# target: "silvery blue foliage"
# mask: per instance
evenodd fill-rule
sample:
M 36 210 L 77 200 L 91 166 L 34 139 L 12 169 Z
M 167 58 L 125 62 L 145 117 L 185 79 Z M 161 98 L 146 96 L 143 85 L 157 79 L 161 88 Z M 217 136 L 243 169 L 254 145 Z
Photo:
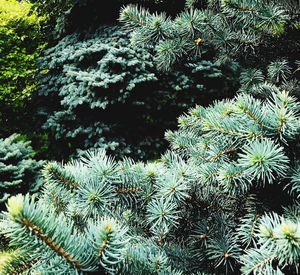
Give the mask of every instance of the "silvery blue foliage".
M 43 161 L 37 161 L 33 158 L 34 154 L 29 142 L 25 142 L 21 140 L 18 140 L 19 136 L 18 134 L 14 134 L 4 139 L 0 138 L 0 206 L 11 196 L 20 193 L 33 192 L 37 191 L 41 184 L 40 176 L 38 170 L 43 166 Z

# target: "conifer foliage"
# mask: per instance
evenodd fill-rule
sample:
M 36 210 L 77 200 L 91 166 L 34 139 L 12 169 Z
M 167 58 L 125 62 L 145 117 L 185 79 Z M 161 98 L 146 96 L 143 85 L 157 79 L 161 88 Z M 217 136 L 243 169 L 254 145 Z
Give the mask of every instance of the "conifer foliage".
M 251 275 L 280 274 L 299 275 L 300 265 L 300 103 L 295 95 L 299 96 L 299 61 L 293 59 L 299 48 L 299 40 L 296 36 L 292 45 L 286 42 L 299 30 L 299 1 L 222 0 L 218 1 L 186 0 L 186 9 L 174 18 L 164 13 L 154 13 L 135 5 L 123 6 L 119 18 L 130 30 L 122 30 L 119 25 L 82 30 L 64 37 L 54 46 L 48 49 L 40 60 L 40 89 L 34 98 L 40 107 L 41 125 L 57 143 L 71 153 L 77 148 L 90 150 L 82 151 L 80 156 L 66 163 L 50 161 L 43 168 L 43 191 L 32 195 L 41 183 L 36 172 L 43 163 L 34 161 L 31 147 L 14 135 L 0 141 L 0 203 L 6 201 L 6 210 L 0 213 L 0 251 L 0 274 L 168 274 L 172 275 L 233 274 Z M 97 0 L 59 0 L 49 2 L 45 9 L 51 8 L 51 2 L 61 7 L 58 16 L 67 21 L 55 21 L 61 36 L 64 32 L 64 24 L 88 3 L 99 4 Z M 157 132 L 166 128 L 165 138 L 170 148 L 155 161 L 142 162 L 138 159 L 155 157 L 163 146 L 162 138 L 154 134 L 153 128 Z M 239 89 L 234 98 L 229 92 L 234 85 L 235 73 L 241 68 Z M 172 118 L 184 109 L 185 113 L 178 118 L 178 129 L 173 131 Z M 266 48 L 276 54 L 276 60 L 270 60 Z M 155 0 L 127 1 L 123 2 L 161 2 Z M 228 98 L 211 102 L 211 98 Z M 130 32 L 132 45 L 128 45 Z M 43 4 L 44 0 L 31 1 Z M 197 106 L 187 110 L 190 104 Z M 85 12 L 93 9 L 89 5 Z
M 9 199 L 1 226 L 2 231 L 26 262 L 27 272 L 49 274 L 54 271 L 58 274 L 83 274 L 94 271 L 111 274 L 296 274 L 299 270 L 300 248 L 300 206 L 296 200 L 299 196 L 298 168 L 300 119 L 298 102 L 286 92 L 279 92 L 264 100 L 255 99 L 252 95 L 241 94 L 230 100 L 217 101 L 208 107 L 197 106 L 179 118 L 179 130 L 174 132 L 169 131 L 165 134 L 171 145 L 171 150 L 166 152 L 159 161 L 152 163 L 135 162 L 127 158 L 117 162 L 102 150 L 88 152 L 79 159 L 63 165 L 55 162 L 48 163 L 44 170 L 45 185 L 43 194 L 39 198 L 19 195 Z M 14 255 L 5 267 L 12 272 L 17 268 L 23 268 L 21 260 L 16 268 Z
M 37 191 L 41 184 L 41 181 L 39 181 L 39 169 L 43 166 L 43 161 L 37 161 L 33 159 L 34 153 L 30 145 L 30 142 L 25 142 L 19 139 L 20 136 L 18 134 L 14 134 L 9 137 L 5 139 L 0 139 L 0 206 L 2 209 L 8 197 L 21 193 L 33 192 Z
M 230 67 L 220 66 L 204 60 L 168 74 L 162 74 L 158 73 L 151 54 L 141 49 L 134 49 L 129 46 L 128 31 L 122 30 L 120 26 L 109 26 L 105 25 L 92 32 L 75 33 L 64 38 L 55 46 L 47 50 L 44 57 L 40 61 L 41 72 L 39 93 L 35 102 L 39 102 L 42 126 L 49 134 L 51 141 L 60 144 L 60 147 L 65 148 L 67 157 L 70 153 L 75 153 L 77 148 L 84 149 L 103 147 L 119 156 L 130 155 L 140 159 L 157 157 L 167 144 L 162 140 L 165 129 L 174 129 L 176 125 L 176 117 L 188 107 L 200 102 L 204 104 L 212 98 L 229 95 L 232 90 L 229 85 L 234 86 L 233 76 L 237 73 L 238 66 L 233 63 Z
M 228 0 L 213 1 L 187 0 L 185 10 L 178 14 L 175 18 L 171 18 L 164 13 L 152 13 L 147 9 L 137 5 L 127 5 L 120 10 L 120 20 L 128 28 L 132 30 L 132 44 L 138 46 L 145 46 L 156 55 L 156 63 L 161 70 L 168 71 L 180 63 L 191 62 L 212 54 L 217 62 L 224 62 L 229 59 L 237 59 L 247 63 L 255 61 L 252 65 L 256 66 L 256 62 L 262 63 L 274 56 L 281 57 L 288 55 L 296 56 L 292 53 L 298 53 L 299 38 L 299 1 L 295 0 L 286 1 Z M 285 31 L 292 34 L 292 39 L 284 35 Z

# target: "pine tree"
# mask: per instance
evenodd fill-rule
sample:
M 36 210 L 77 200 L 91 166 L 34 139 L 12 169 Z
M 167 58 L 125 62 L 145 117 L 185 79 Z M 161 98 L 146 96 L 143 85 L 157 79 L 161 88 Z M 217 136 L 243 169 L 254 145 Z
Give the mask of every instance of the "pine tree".
M 239 94 L 233 99 L 218 101 L 207 107 L 197 106 L 179 118 L 179 130 L 166 132 L 166 137 L 170 142 L 171 148 L 156 162 L 141 163 L 127 158 L 120 161 L 106 155 L 104 150 L 90 151 L 80 158 L 64 165 L 49 161 L 44 170 L 45 185 L 40 197 L 18 196 L 10 198 L 0 227 L 14 249 L 18 249 L 18 256 L 11 252 L 4 267 L 8 273 L 19 269 L 30 273 L 83 274 L 94 272 L 112 274 L 296 274 L 299 270 L 300 248 L 300 206 L 296 199 L 300 197 L 299 176 L 299 139 L 300 127 L 299 104 L 295 98 L 284 91 L 275 93 L 263 101 L 247 94 Z
M 5 139 L 0 139 L 0 195 L 1 193 L 0 202 L 0 207 L 3 208 L 4 204 L 9 197 L 15 195 L 19 193 L 36 192 L 41 185 L 41 181 L 39 171 L 43 164 L 43 161 L 37 161 L 32 157 L 34 157 L 34 153 L 31 146 L 29 141 L 23 142 L 25 141 L 20 140 L 20 135 L 14 134 L 9 137 Z

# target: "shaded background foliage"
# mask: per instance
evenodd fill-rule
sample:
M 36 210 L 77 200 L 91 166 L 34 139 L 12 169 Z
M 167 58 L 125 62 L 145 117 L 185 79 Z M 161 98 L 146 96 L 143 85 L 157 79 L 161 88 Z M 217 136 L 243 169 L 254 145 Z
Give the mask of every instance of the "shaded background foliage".
M 222 67 L 204 60 L 197 63 L 184 65 L 180 70 L 168 73 L 162 73 L 158 72 L 154 63 L 153 56 L 142 49 L 128 47 L 129 41 L 128 32 L 117 26 L 111 26 L 105 25 L 92 32 L 90 30 L 66 36 L 56 45 L 45 52 L 45 56 L 40 59 L 41 72 L 40 77 L 40 89 L 34 101 L 39 102 L 42 128 L 48 131 L 50 140 L 64 150 L 60 152 L 66 157 L 80 149 L 103 147 L 109 150 L 117 156 L 128 155 L 138 159 L 158 157 L 166 147 L 166 143 L 163 139 L 165 129 L 174 129 L 177 125 L 175 118 L 189 107 L 197 103 L 205 105 L 215 98 L 232 95 L 236 77 L 238 73 L 238 65 L 234 63 Z
M 62 36 L 73 33 L 74 31 L 83 30 L 92 27 L 97 28 L 100 24 L 107 23 L 116 23 L 118 19 L 120 8 L 124 5 L 132 3 L 133 4 L 138 4 L 148 8 L 154 12 L 167 12 L 170 16 L 174 16 L 184 8 L 185 2 L 184 0 L 118 0 L 106 1 L 104 6 L 103 2 L 95 0 L 30 0 L 30 2 L 34 4 L 35 10 L 41 15 L 46 15 L 47 17 L 45 27 L 45 31 L 50 39 L 56 40 Z
M 133 151 L 124 142 L 134 142 L 133 147 L 140 143 L 136 149 L 135 156 L 143 157 L 148 153 L 139 151 L 152 147 L 151 157 L 154 156 L 154 146 L 153 141 L 157 141 L 157 148 L 161 148 L 155 154 L 157 157 L 166 143 L 165 141 L 157 140 L 163 136 L 163 125 L 167 127 L 175 127 L 175 118 L 183 110 L 189 106 L 189 102 L 196 101 L 191 96 L 195 91 L 204 88 L 201 86 L 204 79 L 208 80 L 214 73 L 216 69 L 219 82 L 209 81 L 207 83 L 208 88 L 215 89 L 222 86 L 223 79 L 219 73 L 217 67 L 208 62 L 194 73 L 194 77 L 200 77 L 194 84 L 202 83 L 197 87 L 193 86 L 194 79 L 189 80 L 187 74 L 192 68 L 185 68 L 183 72 L 184 76 L 179 76 L 180 70 L 172 76 L 165 75 L 163 82 L 158 85 L 158 81 L 154 79 L 159 73 L 155 72 L 156 70 L 152 57 L 146 54 L 148 60 L 147 77 L 154 78 L 150 80 L 141 81 L 135 89 L 155 91 L 145 99 L 141 99 L 141 93 L 137 96 L 131 98 L 136 106 L 129 111 L 129 108 L 120 107 L 120 104 L 110 108 L 111 113 L 108 122 L 97 122 L 98 118 L 95 117 L 95 111 L 91 112 L 87 117 L 82 118 L 81 114 L 86 112 L 86 106 L 76 107 L 76 111 L 73 115 L 73 123 L 70 122 L 71 111 L 72 107 L 67 107 L 67 99 L 63 102 L 64 107 L 58 105 L 63 96 L 57 97 L 53 94 L 47 99 L 40 97 L 48 87 L 52 92 L 51 81 L 47 87 L 50 75 L 57 74 L 60 69 L 55 72 L 52 70 L 46 75 L 47 66 L 41 65 L 39 79 L 41 83 L 39 95 L 35 95 L 34 100 L 30 100 L 30 105 L 28 111 L 30 118 L 26 119 L 32 123 L 23 127 L 17 128 L 10 132 L 22 132 L 26 138 L 32 140 L 32 146 L 38 153 L 37 157 L 44 159 L 65 159 L 78 148 L 89 148 L 93 143 L 106 144 L 108 141 L 98 140 L 98 137 L 103 138 L 102 131 L 107 132 L 108 130 L 116 132 L 111 134 L 113 144 L 117 140 L 123 144 L 123 152 Z M 176 4 L 174 9 L 174 1 L 140 1 L 118 0 L 107 2 L 104 6 L 101 2 L 93 0 L 50 0 L 50 1 L 38 0 L 30 1 L 33 5 L 32 11 L 40 16 L 44 18 L 40 28 L 40 34 L 44 39 L 48 41 L 48 48 L 52 47 L 58 49 L 62 45 L 60 40 L 65 36 L 71 35 L 66 39 L 71 41 L 74 37 L 78 37 L 78 41 L 87 40 L 94 36 L 94 42 L 97 41 L 97 34 L 101 35 L 98 27 L 106 23 L 116 25 L 119 14 L 120 7 L 126 4 L 131 3 L 143 4 L 152 11 L 164 11 L 173 16 L 184 7 L 184 0 Z M 82 139 L 75 139 L 65 135 L 69 130 L 69 135 L 74 129 L 78 129 L 79 120 L 74 124 L 74 115 L 76 112 L 76 118 L 81 117 L 85 134 L 81 133 Z M 69 109 L 66 119 L 62 119 L 62 112 L 59 117 L 66 122 L 59 125 L 56 117 L 51 123 L 49 118 L 57 111 L 64 110 Z M 177 90 L 182 90 L 176 83 L 183 80 L 184 90 L 194 89 L 194 92 L 190 92 L 184 100 L 183 90 L 181 94 L 177 91 L 171 94 L 171 86 Z M 134 124 L 135 134 L 133 139 L 124 138 L 120 138 L 134 120 Z M 41 117 L 37 114 L 37 110 L 42 111 L 49 123 L 44 124 L 43 130 L 40 129 L 41 123 Z M 88 57 L 89 53 L 87 53 L 84 61 L 80 66 L 85 62 L 86 70 L 89 62 L 95 64 L 94 60 L 92 60 L 95 56 Z M 143 54 L 139 53 L 135 61 L 141 58 L 140 65 L 144 62 Z M 118 113 L 125 110 L 128 115 L 124 117 L 118 116 Z M 136 135 L 139 135 L 141 140 L 143 135 L 148 137 L 143 141 L 137 141 Z M 116 102 L 120 100 L 119 94 L 115 90 Z M 60 92 L 60 84 L 57 88 L 56 95 Z M 162 107 L 170 105 L 169 111 Z M 62 80 L 63 75 L 57 75 L 58 79 Z M 131 86 L 134 82 L 133 78 L 137 75 L 132 75 Z M 119 120 L 119 126 L 116 126 L 117 115 Z M 91 124 L 98 124 L 98 126 L 90 128 Z M 17 119 L 21 122 L 24 114 Z M 199 72 L 204 68 L 204 76 Z M 118 127 L 121 129 L 115 130 L 110 127 Z M 232 70 L 237 71 L 235 63 Z M 124 40 L 124 35 L 120 34 L 120 38 Z M 93 97 L 92 101 L 95 103 L 97 99 Z M 155 92 L 157 99 L 152 98 Z M 73 133 L 73 137 L 81 134 Z M 51 61 L 46 56 L 46 62 Z M 115 70 L 114 72 L 115 76 L 119 72 Z M 119 39 L 115 34 L 114 40 Z M 213 69 L 207 73 L 210 69 L 211 64 Z M 155 110 L 152 115 L 151 108 Z M 71 59 L 66 63 L 71 64 Z M 228 86 L 223 89 L 228 91 Z M 126 39 L 129 39 L 126 31 Z M 142 110 L 146 104 L 146 110 Z M 95 121 L 90 120 L 93 116 Z M 117 90 L 117 85 L 113 88 Z M 178 103 L 183 99 L 183 103 Z M 66 130 L 61 129 L 66 126 Z M 91 135 L 88 137 L 87 131 Z M 143 97 L 147 96 L 144 92 Z M 143 101 L 150 102 L 145 104 Z M 50 101 L 53 106 L 48 104 Z M 100 128 L 101 133 L 97 132 Z M 155 77 L 151 75 L 156 73 Z M 102 34 L 106 36 L 110 34 Z M 112 70 L 111 66 L 108 70 Z M 66 82 L 71 81 L 65 79 Z M 167 94 L 165 90 L 169 90 Z M 47 110 L 50 114 L 46 114 Z M 133 112 L 137 112 L 135 116 Z M 91 134 L 95 129 L 95 133 Z M 107 136 L 103 137 L 107 140 Z M 120 137 L 113 137 L 115 135 Z M 54 55 L 51 56 L 55 59 Z M 65 71 L 67 64 L 64 68 Z M 138 73 L 139 69 L 135 72 Z M 54 126 L 55 122 L 57 127 Z
M 40 170 L 45 162 L 41 161 L 37 161 L 34 157 L 34 153 L 29 141 L 25 142 L 20 139 L 20 135 L 14 134 L 5 139 L 0 138 L 0 210 L 4 210 L 4 204 L 8 197 L 15 195 L 19 193 L 25 194 L 29 192 L 33 193 L 38 191 L 42 183 Z

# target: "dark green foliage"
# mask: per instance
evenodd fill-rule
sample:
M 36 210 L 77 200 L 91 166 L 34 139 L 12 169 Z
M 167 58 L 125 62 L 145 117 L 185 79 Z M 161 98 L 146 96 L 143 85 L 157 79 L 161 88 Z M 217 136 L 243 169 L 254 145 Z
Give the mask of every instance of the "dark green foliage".
M 34 9 L 41 15 L 46 16 L 46 20 L 43 29 L 44 33 L 48 38 L 56 40 L 67 34 L 85 30 L 89 28 L 96 28 L 100 25 L 106 23 L 116 23 L 119 15 L 119 10 L 123 5 L 132 3 L 135 4 L 141 4 L 154 12 L 166 12 L 173 16 L 183 9 L 185 0 L 116 0 L 106 1 L 105 4 L 97 0 L 30 0 L 30 2 L 34 4 Z
M 130 155 L 140 159 L 157 157 L 167 144 L 162 140 L 164 129 L 174 129 L 176 125 L 174 118 L 187 108 L 195 103 L 207 104 L 212 98 L 230 96 L 231 92 L 228 86 L 235 84 L 233 80 L 238 70 L 238 66 L 234 63 L 222 67 L 205 60 L 200 62 L 186 65 L 180 70 L 166 74 L 158 73 L 153 60 L 153 56 L 142 49 L 133 49 L 129 47 L 128 32 L 123 30 L 118 26 L 103 26 L 95 32 L 78 33 L 65 37 L 54 47 L 47 50 L 40 63 L 41 68 L 39 96 L 35 99 L 40 104 L 44 123 L 42 127 L 48 131 L 51 142 L 58 142 L 60 148 L 65 148 L 65 157 L 79 149 L 103 147 L 115 152 L 116 155 Z
M 8 212 L 3 213 L 2 231 L 13 246 L 19 248 L 21 257 L 26 257 L 28 262 L 37 259 L 33 266 L 28 265 L 28 272 L 46 272 L 55 270 L 56 274 L 84 274 L 85 270 L 92 270 L 104 274 L 286 274 L 296 275 L 299 269 L 300 249 L 300 209 L 296 199 L 299 195 L 297 164 L 295 160 L 299 155 L 299 136 L 300 128 L 299 103 L 285 92 L 280 92 L 263 101 L 243 93 L 231 100 L 218 101 L 206 108 L 196 107 L 179 119 L 180 129 L 175 132 L 166 132 L 174 151 L 168 151 L 155 163 L 140 163 L 126 158 L 118 162 L 107 156 L 104 149 L 87 153 L 79 159 L 64 165 L 53 162 L 48 163 L 44 171 L 45 182 L 43 194 L 36 200 L 20 196 L 11 198 L 8 203 Z M 291 184 L 292 192 L 285 190 Z M 11 255 L 11 262 L 16 258 Z
M 59 38 L 65 31 L 66 25 L 66 17 L 70 12 L 74 4 L 74 0 L 29 0 L 33 5 L 32 9 L 38 14 L 45 17 L 45 19 L 42 30 L 45 38 L 49 41 L 55 38 Z
M 298 71 L 298 61 L 292 62 L 288 62 L 287 59 L 278 59 L 269 63 L 266 68 L 249 68 L 241 70 L 240 79 L 240 85 L 239 92 L 247 93 L 252 94 L 257 97 L 265 98 L 269 96 L 273 93 L 277 93 L 278 91 L 283 90 L 287 91 L 292 94 L 298 98 L 300 98 L 300 84 L 299 86 L 300 75 Z
M 19 193 L 36 192 L 41 185 L 41 181 L 39 171 L 43 165 L 43 161 L 37 161 L 33 159 L 34 153 L 30 145 L 29 146 L 30 142 L 21 141 L 18 134 L 14 134 L 9 137 L 5 139 L 0 139 L 0 191 L 1 195 L 0 200 L 0 207 L 2 208 L 8 197 L 15 195 Z

